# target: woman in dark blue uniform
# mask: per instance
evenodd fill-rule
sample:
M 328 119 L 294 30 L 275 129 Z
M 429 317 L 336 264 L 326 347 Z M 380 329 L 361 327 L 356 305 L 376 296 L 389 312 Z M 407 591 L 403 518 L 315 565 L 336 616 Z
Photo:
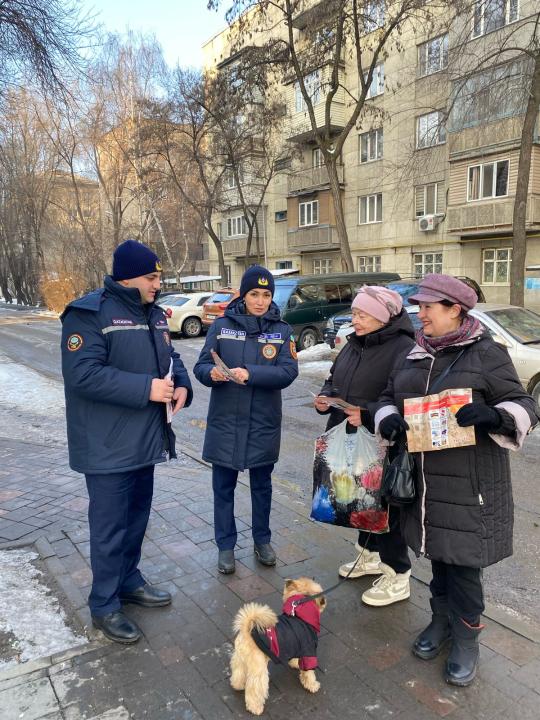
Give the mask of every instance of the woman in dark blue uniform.
M 291 327 L 281 319 L 278 307 L 272 301 L 274 282 L 272 274 L 262 266 L 252 266 L 242 275 L 240 296 L 229 305 L 223 318 L 217 319 L 209 330 L 204 347 L 193 372 L 201 383 L 212 388 L 202 457 L 213 465 L 214 517 L 215 537 L 219 552 L 217 569 L 226 575 L 235 571 L 234 549 L 237 539 L 234 511 L 234 495 L 238 472 L 249 468 L 252 506 L 252 531 L 255 555 L 262 564 L 272 566 L 276 561 L 276 555 L 270 543 L 271 473 L 279 455 L 282 410 L 281 391 L 293 382 L 298 373 L 295 345 Z M 214 362 L 213 350 L 231 370 L 237 382 L 227 378 Z

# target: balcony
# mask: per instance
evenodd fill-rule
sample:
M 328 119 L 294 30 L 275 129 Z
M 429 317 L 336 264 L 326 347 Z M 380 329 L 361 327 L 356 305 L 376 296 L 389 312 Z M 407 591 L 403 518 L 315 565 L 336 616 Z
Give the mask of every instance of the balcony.
M 200 274 L 208 274 L 210 269 L 209 260 L 197 260 L 195 263 L 195 273 Z
M 305 227 L 294 230 L 289 230 L 287 238 L 287 247 L 290 252 L 298 252 L 316 250 L 340 250 L 340 244 L 336 228 L 334 226 L 322 225 Z
M 229 238 L 222 240 L 222 246 L 224 254 L 227 255 L 237 257 L 244 257 L 246 248 L 247 236 L 242 236 L 237 238 Z M 253 239 L 252 244 L 252 248 L 255 247 L 255 243 Z
M 307 168 L 289 174 L 288 179 L 288 195 L 300 195 L 304 192 L 316 189 L 322 189 L 329 186 L 329 181 L 328 172 L 326 166 Z M 344 166 L 338 164 L 337 169 L 339 183 L 343 186 L 344 182 Z
M 465 205 L 449 207 L 447 212 L 448 232 L 452 234 L 478 235 L 486 232 L 503 231 L 508 232 L 512 231 L 514 199 L 509 197 L 507 200 L 498 200 L 490 202 L 469 203 Z M 527 209 L 527 228 L 532 229 L 540 228 L 540 195 L 529 195 Z
M 289 120 L 286 132 L 286 137 L 289 142 L 302 143 L 313 141 L 314 135 L 309 116 L 306 110 L 299 112 L 293 112 Z M 344 103 L 339 101 L 334 100 L 331 105 L 331 109 L 329 130 L 331 135 L 338 135 L 345 126 L 345 118 Z M 323 102 L 319 102 L 314 108 L 316 124 L 318 128 L 323 128 L 325 124 L 325 107 Z

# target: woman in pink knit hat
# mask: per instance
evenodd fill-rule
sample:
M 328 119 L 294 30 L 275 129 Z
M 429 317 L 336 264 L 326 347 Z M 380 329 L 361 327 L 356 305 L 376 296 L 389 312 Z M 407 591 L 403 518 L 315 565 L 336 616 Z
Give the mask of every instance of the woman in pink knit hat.
M 327 431 L 347 418 L 350 431 L 354 433 L 359 425 L 364 425 L 370 432 L 374 431 L 373 417 L 367 408 L 369 403 L 376 402 L 386 386 L 393 364 L 400 358 L 404 358 L 414 345 L 414 331 L 407 313 L 403 309 L 401 296 L 397 292 L 381 286 L 363 286 L 352 302 L 352 324 L 355 331 L 347 336 L 347 345 L 338 356 L 322 389 L 314 404 L 319 413 L 329 414 Z M 411 566 L 406 545 L 401 536 L 399 524 L 399 509 L 390 507 L 390 533 L 378 535 L 360 531 L 356 549 L 360 557 L 339 567 L 341 577 L 356 578 L 366 575 L 379 575 L 373 586 L 362 594 L 362 601 L 369 605 L 384 606 L 408 598 L 410 594 L 409 579 Z M 337 396 L 356 406 L 356 410 L 345 413 L 337 408 L 329 408 L 324 397 Z

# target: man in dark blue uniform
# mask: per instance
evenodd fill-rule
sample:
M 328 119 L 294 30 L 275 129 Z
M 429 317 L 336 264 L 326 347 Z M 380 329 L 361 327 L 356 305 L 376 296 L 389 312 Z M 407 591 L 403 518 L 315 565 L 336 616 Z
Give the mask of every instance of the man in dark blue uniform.
M 90 550 L 93 581 L 89 602 L 93 624 L 112 640 L 131 644 L 142 636 L 139 627 L 121 611 L 121 604 L 127 602 L 147 607 L 170 605 L 171 595 L 147 584 L 138 568 L 143 540 L 148 521 L 153 491 L 154 465 L 175 456 L 175 438 L 171 428 L 171 416 L 192 401 L 191 382 L 179 356 L 172 347 L 165 314 L 155 303 L 160 288 L 161 268 L 157 256 L 143 244 L 127 239 L 114 252 L 112 276 L 105 277 L 104 287 L 68 304 L 62 316 L 62 368 L 65 385 L 68 443 L 71 468 L 85 474 L 89 497 Z

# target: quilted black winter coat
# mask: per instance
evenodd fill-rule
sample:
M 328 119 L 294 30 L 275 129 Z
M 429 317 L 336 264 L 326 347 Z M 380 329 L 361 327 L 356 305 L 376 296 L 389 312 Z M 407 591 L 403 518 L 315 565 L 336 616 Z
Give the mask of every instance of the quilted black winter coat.
M 508 447 L 513 445 L 516 450 L 528 430 L 538 422 L 538 409 L 533 399 L 524 390 L 506 349 L 484 334 L 469 345 L 437 389 L 473 388 L 473 402 L 482 402 L 498 409 L 504 421 L 497 435 L 490 435 L 485 430 L 476 428 L 476 445 L 416 454 L 418 485 L 417 502 L 402 511 L 402 533 L 408 544 L 416 553 L 445 563 L 478 568 L 488 566 L 512 554 L 513 518 L 513 505 Z M 376 421 L 396 410 L 403 414 L 403 399 L 428 395 L 427 390 L 463 348 L 456 346 L 445 348 L 432 356 L 417 345 L 394 370 L 378 405 Z

